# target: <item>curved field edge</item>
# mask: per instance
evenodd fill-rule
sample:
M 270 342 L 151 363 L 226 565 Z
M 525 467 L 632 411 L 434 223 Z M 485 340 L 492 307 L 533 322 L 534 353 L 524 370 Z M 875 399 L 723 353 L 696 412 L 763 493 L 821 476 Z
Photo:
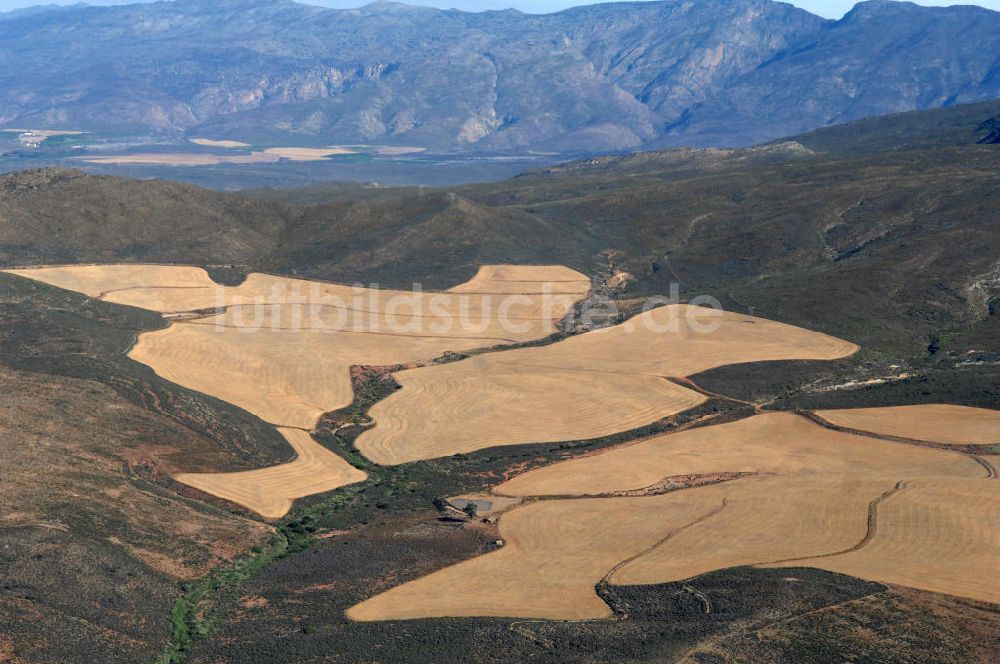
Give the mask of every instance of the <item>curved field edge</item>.
M 573 620 L 598 618 L 605 612 L 594 604 L 588 581 L 609 577 L 605 564 L 614 571 L 640 563 L 646 571 L 621 579 L 621 583 L 653 583 L 678 580 L 713 569 L 785 559 L 795 560 L 850 553 L 874 534 L 865 534 L 866 510 L 869 530 L 874 531 L 873 510 L 896 486 L 907 485 L 897 477 L 955 477 L 988 491 L 993 482 L 982 483 L 985 470 L 972 455 L 823 430 L 806 418 L 789 413 L 774 413 L 733 423 L 662 436 L 527 473 L 514 480 L 519 490 L 500 485 L 500 495 L 547 495 L 503 514 L 499 529 L 505 543 L 503 550 L 470 560 L 375 595 L 348 610 L 348 618 L 364 621 L 434 618 L 450 616 L 497 616 Z M 682 484 L 694 473 L 717 473 L 736 469 L 757 472 L 761 477 L 691 485 Z M 983 600 L 997 597 L 988 591 L 970 592 L 964 578 L 928 588 Z M 680 474 L 673 489 L 667 486 L 662 497 L 634 489 L 666 473 Z M 621 463 L 608 465 L 605 457 L 636 457 L 646 473 L 638 485 Z M 879 581 L 906 578 L 881 571 L 872 576 L 857 565 L 849 572 Z M 668 508 L 682 510 L 651 530 L 648 523 Z M 553 470 L 567 477 L 566 486 L 551 487 Z M 576 497 L 572 488 L 588 476 L 595 488 L 581 489 Z M 988 561 L 990 550 L 981 546 L 968 554 Z M 828 473 L 834 474 L 822 487 L 826 493 L 810 488 Z M 730 451 L 726 436 L 745 441 Z M 707 563 L 695 552 L 716 550 Z M 841 491 L 854 500 L 835 506 Z M 586 567 L 595 555 L 606 563 Z M 614 551 L 628 559 L 608 562 Z M 700 452 L 712 438 L 718 438 L 704 454 Z M 855 466 L 865 471 L 852 481 Z M 773 512 L 779 528 L 768 522 Z M 940 564 L 933 555 L 924 563 Z M 962 503 L 951 506 L 961 512 Z
M 750 414 L 721 401 L 711 400 L 701 407 L 647 427 L 599 439 L 499 448 L 401 466 L 383 467 L 371 463 L 357 452 L 352 441 L 372 424 L 368 416 L 371 406 L 398 389 L 389 372 L 378 368 L 362 368 L 355 383 L 356 401 L 346 409 L 325 415 L 317 426 L 316 439 L 370 476 L 366 481 L 336 490 L 331 494 L 301 499 L 277 525 L 276 535 L 266 548 L 250 551 L 241 561 L 221 567 L 197 583 L 188 584 L 170 614 L 174 632 L 157 664 L 179 664 L 185 661 L 193 644 L 218 633 L 222 612 L 227 610 L 244 582 L 287 557 L 318 544 L 326 531 L 363 530 L 382 515 L 409 514 L 418 506 L 438 505 L 446 496 L 483 489 L 504 479 L 508 474 L 608 448 L 667 431 L 704 426 L 713 421 L 727 421 Z
M 612 434 L 699 405 L 707 396 L 671 379 L 734 363 L 797 359 L 836 360 L 851 356 L 860 350 L 857 345 L 832 336 L 762 318 L 682 304 L 671 304 L 642 312 L 613 327 L 587 332 L 541 348 L 525 348 L 479 356 L 460 362 L 423 367 L 401 372 L 398 379 L 403 388 L 372 410 L 378 425 L 361 437 L 358 446 L 369 459 L 388 465 L 516 443 L 569 440 Z M 509 424 L 499 431 L 494 423 L 498 419 Z
M 204 268 L 146 264 L 119 264 L 29 268 L 10 272 L 98 299 L 145 308 L 163 313 L 180 313 L 166 330 L 141 335 L 129 351 L 129 357 L 147 365 L 164 378 L 207 394 L 214 394 L 280 427 L 311 428 L 322 413 L 352 402 L 349 357 L 337 358 L 323 371 L 316 371 L 315 358 L 326 357 L 315 341 L 321 337 L 302 333 L 260 339 L 261 335 L 228 335 L 228 342 L 213 334 L 197 336 L 186 346 L 184 334 L 209 331 L 210 327 L 193 327 L 182 312 L 204 313 L 212 305 L 238 300 L 280 290 L 281 302 L 299 303 L 305 283 L 314 288 L 303 302 L 324 301 L 333 294 L 339 301 L 359 289 L 339 284 L 252 273 L 238 286 L 228 288 L 214 283 Z M 174 479 L 214 496 L 237 503 L 270 519 L 286 515 L 295 499 L 361 480 L 365 475 L 299 432 L 287 429 L 283 433 L 298 456 L 289 464 L 240 474 L 177 474 Z M 530 330 L 529 341 L 554 330 L 559 318 L 592 289 L 589 278 L 564 266 L 485 266 L 470 280 L 436 296 L 445 297 L 460 307 L 472 301 L 492 312 L 491 294 L 520 293 L 530 304 L 541 329 Z M 379 332 L 350 339 L 367 339 L 361 345 L 348 347 L 348 355 L 357 365 L 367 360 L 397 361 L 430 361 L 458 342 L 445 333 L 429 344 L 400 342 L 380 350 L 369 342 L 383 343 Z M 255 378 L 260 373 L 259 364 L 263 364 L 277 385 L 263 395 Z M 298 350 L 286 366 L 273 355 L 274 347 Z M 498 340 L 487 337 L 465 340 L 458 349 L 477 348 Z M 216 358 L 223 357 L 222 368 L 190 349 L 208 347 Z M 235 340 L 254 339 L 254 346 L 241 349 Z M 268 495 L 277 485 L 286 487 L 277 499 Z M 389 316 L 379 303 L 371 314 Z M 250 354 L 249 364 L 239 362 L 237 355 Z M 410 297 L 424 298 L 424 291 L 414 291 Z M 556 302 L 545 300 L 550 292 L 556 293 Z M 381 291 L 368 289 L 364 292 L 382 297 Z M 326 477 L 322 482 L 312 476 L 318 471 Z M 304 344 L 304 337 L 310 337 L 314 344 Z M 389 291 L 385 296 L 407 295 Z M 330 372 L 337 380 L 328 381 Z

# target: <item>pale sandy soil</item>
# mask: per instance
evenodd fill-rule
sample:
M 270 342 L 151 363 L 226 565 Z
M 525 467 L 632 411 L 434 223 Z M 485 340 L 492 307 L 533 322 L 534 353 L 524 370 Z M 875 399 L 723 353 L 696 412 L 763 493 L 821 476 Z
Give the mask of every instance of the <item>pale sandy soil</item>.
M 339 155 L 355 154 L 357 152 L 344 148 L 338 147 L 316 148 L 288 147 L 276 147 L 264 149 L 264 154 L 271 155 L 294 161 L 316 161 L 325 160 L 329 157 Z
M 477 493 L 475 494 L 465 494 L 460 496 L 456 496 L 448 499 L 452 503 L 463 500 L 470 501 L 484 501 L 490 504 L 488 508 L 479 508 L 477 512 L 477 517 L 487 517 L 496 515 L 506 511 L 520 504 L 524 500 L 519 497 L 510 497 L 498 496 L 488 493 Z
M 133 164 L 179 166 L 202 166 L 224 164 L 276 163 L 283 159 L 291 161 L 323 161 L 332 156 L 354 154 L 351 150 L 339 147 L 321 148 L 275 147 L 245 154 L 225 154 L 170 152 L 158 152 L 112 155 L 92 155 L 75 158 L 86 163 L 103 164 Z M 228 145 L 229 141 L 214 141 L 204 142 L 208 139 L 195 139 L 191 142 L 204 146 L 225 148 L 242 147 L 244 145 Z M 228 143 L 221 146 L 217 143 Z
M 1000 444 L 1000 410 L 993 410 L 946 404 L 928 404 L 911 406 L 817 411 L 817 415 L 834 425 L 857 430 L 918 440 L 951 444 Z
M 414 369 L 396 374 L 403 388 L 377 404 L 370 410 L 378 425 L 358 438 L 357 447 L 369 458 L 381 464 L 397 464 L 495 446 L 595 438 L 633 429 L 702 404 L 705 397 L 667 381 L 667 376 L 682 377 L 727 364 L 782 359 L 832 360 L 855 353 L 858 346 L 829 336 L 767 320 L 675 304 L 641 315 L 615 327 L 583 334 L 552 345 L 479 356 L 462 362 Z M 463 287 L 482 291 L 504 287 L 493 283 L 500 278 L 517 279 L 517 272 L 483 272 Z M 545 277 L 569 285 L 573 279 L 554 270 Z M 711 331 L 697 331 L 706 324 L 716 328 Z
M 26 129 L 18 128 L 0 128 L 0 132 L 31 133 L 40 136 L 46 137 L 81 135 L 89 133 L 84 131 L 56 130 Z
M 228 149 L 247 148 L 251 147 L 249 144 L 233 140 L 216 140 L 204 138 L 193 138 L 188 141 L 196 145 L 208 147 L 214 147 Z
M 381 146 L 377 148 L 377 154 L 385 156 L 398 156 L 421 153 L 426 151 L 426 148 L 418 147 L 399 147 Z

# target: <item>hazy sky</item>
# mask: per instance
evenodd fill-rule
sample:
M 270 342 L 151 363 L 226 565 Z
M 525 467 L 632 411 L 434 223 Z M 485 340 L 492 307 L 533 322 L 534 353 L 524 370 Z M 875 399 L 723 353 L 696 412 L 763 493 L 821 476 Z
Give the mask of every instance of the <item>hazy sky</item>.
M 448 8 L 457 8 L 472 11 L 513 7 L 527 12 L 540 13 L 555 11 L 579 4 L 593 4 L 596 0 L 411 0 L 409 4 L 418 4 Z M 854 5 L 854 0 L 790 0 L 791 3 L 817 14 L 832 18 L 839 18 Z M 75 4 L 80 0 L 0 0 L 0 11 L 42 4 Z M 956 2 L 955 0 L 918 0 L 918 4 L 930 6 L 942 6 L 956 4 L 974 4 L 1000 11 L 1000 0 L 974 0 Z M 338 7 L 354 7 L 366 4 L 366 0 L 300 0 L 310 4 Z M 136 0 L 94 0 L 88 4 L 128 4 Z

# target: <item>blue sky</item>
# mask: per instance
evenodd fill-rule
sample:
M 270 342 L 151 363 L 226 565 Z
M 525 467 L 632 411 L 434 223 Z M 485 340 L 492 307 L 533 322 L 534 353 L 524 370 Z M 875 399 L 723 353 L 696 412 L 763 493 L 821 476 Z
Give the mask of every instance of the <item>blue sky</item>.
M 452 7 L 472 11 L 513 7 L 527 12 L 540 13 L 555 11 L 579 4 L 591 4 L 596 0 L 410 0 L 410 4 L 420 4 L 448 8 Z M 854 5 L 854 0 L 790 0 L 793 4 L 820 15 L 832 18 L 839 18 Z M 80 0 L 0 0 L 0 12 L 40 4 L 75 4 Z M 933 6 L 942 6 L 956 4 L 974 4 L 1000 11 L 1000 0 L 981 0 L 958 2 L 954 0 L 918 0 L 918 4 Z M 365 4 L 368 0 L 301 0 L 311 4 L 339 7 L 354 7 Z M 128 4 L 136 0 L 93 0 L 88 4 Z

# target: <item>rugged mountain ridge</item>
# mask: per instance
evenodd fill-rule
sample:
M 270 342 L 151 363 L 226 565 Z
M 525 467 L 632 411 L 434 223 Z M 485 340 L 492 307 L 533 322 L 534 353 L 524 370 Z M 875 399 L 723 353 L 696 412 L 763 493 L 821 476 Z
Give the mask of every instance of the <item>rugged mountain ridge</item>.
M 1000 97 L 1000 13 L 972 7 L 930 8 L 885 0 L 864 1 L 840 21 L 828 21 L 787 4 L 763 0 L 677 0 L 585 6 L 549 15 L 528 15 L 515 11 L 466 13 L 380 2 L 355 10 L 330 10 L 282 0 L 180 0 L 148 4 L 71 8 L 7 17 L 0 25 L 0 125 L 129 132 L 176 138 L 205 135 L 258 142 L 335 143 L 378 143 L 421 146 L 438 151 L 521 152 L 536 150 L 572 154 L 674 145 L 744 145 L 870 115 L 948 105 Z

